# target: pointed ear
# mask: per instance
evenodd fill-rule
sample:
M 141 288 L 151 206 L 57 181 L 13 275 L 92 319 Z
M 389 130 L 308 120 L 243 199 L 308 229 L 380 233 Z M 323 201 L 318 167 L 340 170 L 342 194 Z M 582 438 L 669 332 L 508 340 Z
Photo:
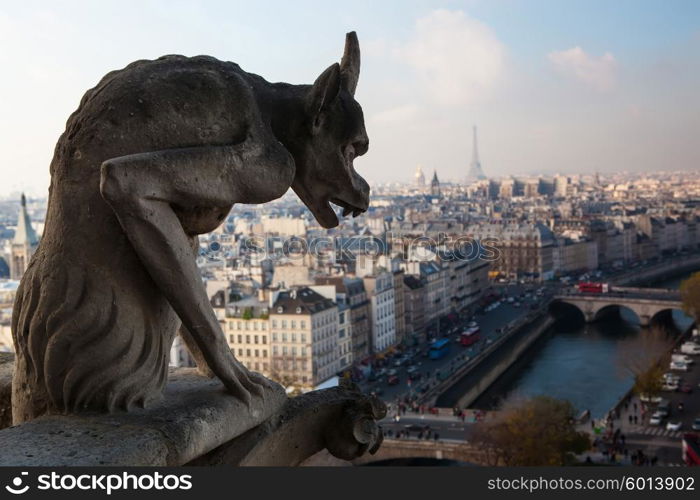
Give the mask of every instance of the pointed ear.
M 315 126 L 320 125 L 319 118 L 320 113 L 336 98 L 340 90 L 340 67 L 338 63 L 335 63 L 329 67 L 316 79 L 307 97 L 307 101 L 306 106 L 308 115 L 312 118 Z

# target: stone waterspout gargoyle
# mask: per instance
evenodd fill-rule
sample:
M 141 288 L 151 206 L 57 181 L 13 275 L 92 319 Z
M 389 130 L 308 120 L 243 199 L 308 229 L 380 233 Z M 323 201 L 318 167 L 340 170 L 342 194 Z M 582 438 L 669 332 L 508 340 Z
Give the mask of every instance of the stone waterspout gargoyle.
M 355 33 L 348 33 L 342 62 L 329 66 L 312 85 L 272 84 L 234 64 L 209 57 L 164 56 L 156 60 L 141 60 L 106 75 L 96 87 L 86 93 L 57 144 L 51 166 L 51 185 L 44 236 L 18 289 L 11 326 L 16 349 L 12 402 L 15 425 L 48 413 L 105 412 L 147 405 L 161 396 L 168 374 L 169 353 L 175 334 L 180 331 L 201 370 L 216 374 L 229 392 L 247 404 L 273 388 L 274 383 L 244 367 L 232 354 L 209 302 L 195 262 L 198 235 L 219 227 L 234 203 L 264 203 L 282 196 L 291 186 L 322 226 L 329 228 L 339 223 L 331 202 L 356 215 L 368 209 L 369 186 L 353 167 L 354 158 L 368 152 L 368 141 L 361 108 L 354 98 L 360 67 L 359 45 Z

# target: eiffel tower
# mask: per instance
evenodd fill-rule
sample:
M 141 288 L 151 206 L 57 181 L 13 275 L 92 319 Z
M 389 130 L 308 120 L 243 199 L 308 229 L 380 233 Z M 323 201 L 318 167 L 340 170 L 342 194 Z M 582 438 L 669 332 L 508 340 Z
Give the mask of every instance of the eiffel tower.
M 473 154 L 467 178 L 470 181 L 487 179 L 483 171 L 478 157 L 477 138 L 477 129 L 475 125 L 473 128 Z

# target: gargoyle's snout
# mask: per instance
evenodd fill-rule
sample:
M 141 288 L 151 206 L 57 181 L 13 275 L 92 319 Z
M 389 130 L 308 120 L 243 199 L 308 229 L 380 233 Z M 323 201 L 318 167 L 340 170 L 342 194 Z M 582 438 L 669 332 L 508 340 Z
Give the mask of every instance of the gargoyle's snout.
M 367 182 L 359 175 L 355 173 L 353 180 L 353 186 L 358 194 L 358 200 L 360 202 L 356 205 L 364 212 L 368 210 L 369 204 L 369 198 L 370 188 Z

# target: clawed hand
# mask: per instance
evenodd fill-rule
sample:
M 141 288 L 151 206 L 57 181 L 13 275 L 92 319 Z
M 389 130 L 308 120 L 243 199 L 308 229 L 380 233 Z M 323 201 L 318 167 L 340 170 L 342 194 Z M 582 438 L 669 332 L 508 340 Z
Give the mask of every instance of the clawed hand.
M 247 407 L 250 407 L 253 395 L 263 399 L 265 391 L 272 388 L 271 382 L 260 374 L 250 371 L 237 360 L 227 369 L 224 375 L 220 377 L 225 386 L 230 393 L 245 403 Z

